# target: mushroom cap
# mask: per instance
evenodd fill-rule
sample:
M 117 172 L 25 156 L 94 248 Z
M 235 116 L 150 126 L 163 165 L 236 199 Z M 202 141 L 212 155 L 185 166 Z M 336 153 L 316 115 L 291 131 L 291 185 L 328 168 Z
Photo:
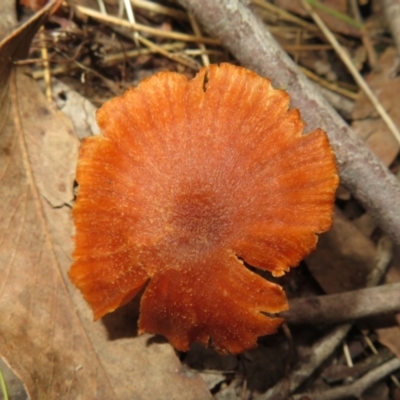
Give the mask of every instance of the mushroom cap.
M 280 276 L 297 264 L 316 247 L 317 235 L 331 228 L 334 196 L 338 181 L 335 159 L 325 133 L 319 129 L 302 136 L 303 126 L 298 110 L 289 110 L 289 96 L 285 91 L 272 89 L 270 81 L 246 69 L 228 64 L 202 68 L 193 80 L 173 72 L 161 72 L 145 80 L 136 88 L 131 88 L 122 96 L 108 101 L 97 111 L 97 120 L 103 136 L 86 138 L 81 146 L 77 174 L 79 192 L 73 213 L 76 229 L 74 259 L 69 275 L 93 310 L 95 320 L 127 303 L 142 290 L 139 331 L 165 335 L 175 348 L 186 352 L 192 342 L 210 344 L 221 353 L 238 353 L 256 346 L 258 336 L 275 333 L 283 320 L 271 315 L 288 309 L 287 299 L 281 287 L 268 281 L 246 267 L 243 260 L 252 266 Z

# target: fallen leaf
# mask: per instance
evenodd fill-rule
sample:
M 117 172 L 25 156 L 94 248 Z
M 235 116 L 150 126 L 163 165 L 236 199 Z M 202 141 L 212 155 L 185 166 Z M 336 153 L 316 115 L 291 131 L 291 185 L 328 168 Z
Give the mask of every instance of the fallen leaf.
M 77 151 L 77 142 L 68 128 L 59 124 L 54 125 L 54 117 L 44 101 L 40 102 L 35 94 L 35 88 L 23 74 L 15 72 L 11 61 L 22 58 L 29 49 L 29 41 L 42 22 L 59 2 L 52 2 L 32 19 L 0 44 L 1 58 L 11 60 L 2 64 L 0 76 L 4 82 L 2 86 L 0 113 L 4 122 L 0 134 L 1 155 L 0 162 L 0 196 L 2 203 L 0 262 L 1 279 L 0 290 L 0 352 L 24 383 L 31 399 L 62 397 L 67 398 L 110 398 L 114 397 L 109 383 L 102 368 L 96 361 L 95 355 L 79 322 L 58 268 L 58 264 L 46 219 L 45 208 L 50 206 L 40 191 L 40 185 L 35 180 L 42 169 L 37 164 L 41 157 L 41 147 L 48 145 L 55 152 L 51 155 L 53 163 L 46 165 L 52 173 L 46 173 L 53 185 L 57 180 L 58 186 L 51 192 L 47 192 L 48 199 L 58 199 L 58 204 L 73 200 L 72 190 L 66 191 L 73 181 L 73 164 L 66 167 L 58 156 L 68 150 Z M 58 133 L 58 142 L 46 134 L 55 128 Z M 57 209 L 57 214 L 67 214 L 69 209 L 64 206 Z M 57 152 L 58 143 L 68 148 Z M 76 328 L 72 332 L 71 325 Z
M 31 399 L 138 399 L 209 399 L 211 396 L 203 380 L 197 375 L 182 366 L 170 345 L 148 335 L 135 337 L 134 327 L 136 322 L 131 314 L 118 313 L 110 320 L 93 322 L 91 312 L 66 277 L 71 261 L 73 227 L 70 214 L 70 205 L 74 198 L 73 187 L 76 160 L 79 142 L 69 121 L 46 100 L 33 80 L 13 68 L 12 62 L 25 56 L 29 47 L 29 42 L 44 19 L 60 2 L 53 1 L 9 37 L 0 44 L 0 58 L 10 62 L 0 63 L 2 85 L 0 91 L 0 113 L 3 124 L 0 128 L 0 198 L 2 202 L 0 260 L 0 354 L 22 380 Z
M 306 264 L 314 277 L 325 292 L 329 294 L 364 288 L 366 285 L 368 275 L 375 266 L 376 252 L 376 248 L 372 241 L 368 238 L 357 228 L 336 208 L 334 218 L 334 223 L 332 229 L 324 234 L 320 235 L 317 250 L 306 258 Z
M 59 263 L 50 234 L 45 209 L 51 207 L 45 196 L 59 204 L 54 216 L 57 224 L 69 213 L 68 206 L 59 206 L 73 199 L 72 190 L 67 191 L 73 181 L 73 165 L 66 166 L 62 158 L 67 150 L 77 153 L 77 141 L 69 128 L 58 123 L 45 101 L 35 94 L 35 87 L 30 80 L 21 73 L 10 70 L 10 78 L 8 89 L 3 89 L 4 101 L 0 112 L 5 122 L 0 134 L 1 151 L 0 168 L 0 196 L 2 203 L 0 262 L 1 279 L 0 290 L 0 352 L 23 382 L 31 399 L 52 398 L 114 398 L 113 393 L 106 376 L 79 322 L 58 267 Z M 57 183 L 53 190 L 41 193 L 46 177 L 40 176 L 44 166 L 51 172 L 46 174 L 52 184 Z M 54 151 L 42 159 L 41 148 Z M 58 133 L 58 142 L 48 132 Z M 21 36 L 28 32 L 21 29 Z M 13 37 L 8 45 L 12 47 Z M 48 164 L 43 166 L 44 159 Z
M 99 134 L 100 131 L 97 125 L 95 117 L 96 107 L 87 99 L 64 83 L 59 80 L 54 78 L 52 82 L 53 100 L 57 106 L 62 112 L 65 115 L 70 119 L 74 127 L 75 132 L 80 140 L 88 136 Z
M 46 4 L 47 0 L 20 0 L 20 3 L 24 6 L 32 10 L 38 10 L 44 6 Z
M 376 330 L 378 336 L 379 342 L 388 348 L 400 359 L 400 326 L 392 326 L 394 327 L 382 328 Z M 400 318 L 398 318 L 399 323 L 400 322 Z
M 361 400 L 374 400 L 378 399 L 383 400 L 389 400 L 393 398 L 390 395 L 388 386 L 384 381 L 380 381 L 372 385 L 372 386 L 365 390 L 365 391 L 360 399 Z
M 399 144 L 378 114 L 375 108 L 367 97 L 364 92 L 360 92 L 354 108 L 352 117 L 353 119 L 352 127 L 356 134 L 362 138 L 371 149 L 383 162 L 387 167 L 391 164 L 399 152 Z M 366 81 L 378 98 L 384 108 L 393 120 L 396 125 L 400 127 L 400 109 L 397 105 L 398 92 L 400 92 L 400 76 L 395 76 L 394 69 L 397 53 L 395 48 L 389 47 L 382 55 L 379 60 L 379 70 L 373 71 L 367 76 Z

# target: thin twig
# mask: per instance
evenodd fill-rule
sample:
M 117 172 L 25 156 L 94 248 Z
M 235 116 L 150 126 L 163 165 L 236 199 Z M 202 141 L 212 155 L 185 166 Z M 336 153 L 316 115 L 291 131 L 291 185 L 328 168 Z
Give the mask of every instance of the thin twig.
M 329 44 L 297 44 L 297 43 L 293 45 L 285 44 L 281 45 L 283 49 L 289 52 L 306 51 L 332 50 L 332 46 Z M 302 31 L 298 31 L 299 33 Z
M 117 96 L 121 94 L 122 90 L 122 89 L 119 88 L 115 82 L 107 78 L 103 75 L 97 71 L 77 61 L 73 61 L 79 68 L 96 76 L 104 82 L 104 83 L 110 91 L 112 93 Z
M 130 0 L 133 6 L 147 10 L 152 12 L 161 14 L 169 16 L 174 18 L 183 20 L 187 20 L 188 18 L 186 13 L 180 10 L 162 5 L 152 1 L 138 0 Z
M 138 38 L 138 33 L 135 29 L 134 26 L 136 22 L 134 12 L 130 0 L 123 0 L 124 5 L 128 20 L 129 21 L 131 25 L 133 30 L 134 30 L 133 35 L 133 40 L 136 46 L 139 47 L 140 47 L 139 41 Z
M 108 66 L 128 59 L 137 57 L 141 55 L 153 54 L 158 52 L 159 53 L 163 50 L 168 52 L 173 51 L 183 51 L 185 48 L 185 43 L 181 42 L 174 42 L 161 45 L 157 45 L 157 49 L 151 45 L 149 48 L 144 48 L 128 50 L 121 52 L 113 54 L 108 54 L 103 57 L 98 63 L 103 66 Z
M 315 74 L 311 71 L 305 68 L 300 66 L 300 70 L 310 79 L 316 82 L 322 86 L 328 89 L 344 96 L 352 100 L 357 100 L 358 96 L 358 94 L 350 91 L 346 89 L 340 87 L 335 84 L 328 81 Z
M 197 71 L 198 70 L 200 66 L 195 60 L 182 58 L 179 54 L 171 54 L 169 51 L 140 35 L 139 34 L 137 38 L 139 42 L 143 44 L 147 47 L 155 52 L 159 53 L 172 60 L 176 62 L 178 62 L 188 67 Z
M 293 340 L 291 332 L 286 322 L 285 321 L 282 325 L 282 329 L 287 340 L 288 344 L 288 352 L 285 363 L 285 373 L 284 377 L 282 381 L 283 382 L 282 387 L 282 393 L 286 398 L 290 393 L 290 370 L 292 362 L 293 356 Z
M 355 106 L 355 101 L 348 98 L 342 95 L 316 83 L 318 89 L 321 93 L 325 99 L 327 99 L 330 104 L 342 115 L 344 119 L 350 120 Z
M 353 361 L 351 357 L 350 351 L 348 346 L 345 340 L 343 343 L 343 350 L 346 361 L 346 363 L 348 367 L 352 367 L 354 366 Z
M 97 0 L 97 3 L 101 13 L 104 14 L 108 13 L 106 11 L 106 10 L 104 2 L 101 0 Z
M 350 0 L 350 5 L 354 16 L 356 21 L 363 25 L 363 30 L 362 28 L 360 32 L 362 41 L 367 53 L 369 63 L 372 69 L 375 69 L 377 66 L 377 58 L 375 50 L 368 31 L 363 23 L 362 15 L 359 9 L 359 5 L 358 0 Z
M 400 312 L 400 282 L 380 286 L 336 294 L 313 297 L 307 297 L 294 299 L 289 302 L 290 310 L 281 314 L 289 324 L 293 325 L 302 324 L 310 325 L 321 324 L 331 324 L 340 323 L 385 314 Z

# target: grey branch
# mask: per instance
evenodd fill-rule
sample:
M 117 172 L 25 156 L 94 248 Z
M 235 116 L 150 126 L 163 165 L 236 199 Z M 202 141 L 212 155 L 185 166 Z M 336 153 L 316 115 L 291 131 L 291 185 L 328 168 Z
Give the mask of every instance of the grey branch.
M 321 392 L 307 393 L 303 393 L 292 397 L 293 400 L 299 400 L 309 398 L 315 400 L 336 400 L 353 397 L 359 399 L 364 391 L 369 387 L 394 371 L 400 368 L 400 361 L 397 357 L 390 360 L 364 375 L 364 376 L 353 383 L 349 385 L 344 385 Z
M 342 182 L 371 214 L 383 230 L 388 233 L 395 243 L 400 244 L 400 185 L 396 178 L 371 152 L 344 121 L 299 70 L 297 66 L 281 48 L 260 20 L 240 0 L 177 0 L 189 10 L 211 35 L 219 39 L 222 43 L 239 61 L 243 65 L 270 79 L 275 87 L 286 89 L 291 96 L 293 106 L 299 109 L 310 131 L 320 127 L 326 131 L 335 152 Z
M 381 314 L 399 312 L 400 310 L 400 283 L 396 283 L 337 294 L 314 297 L 302 298 L 295 299 L 289 302 L 290 306 L 290 311 L 281 314 L 285 319 L 288 324 L 328 324 L 341 323 L 362 318 L 371 317 Z

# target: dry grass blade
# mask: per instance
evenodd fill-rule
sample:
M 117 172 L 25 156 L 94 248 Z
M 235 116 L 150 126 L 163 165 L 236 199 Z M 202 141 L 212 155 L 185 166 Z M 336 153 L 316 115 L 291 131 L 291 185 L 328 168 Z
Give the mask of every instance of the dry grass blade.
M 301 71 L 309 78 L 318 83 L 322 86 L 346 97 L 352 100 L 356 100 L 358 96 L 357 97 L 357 93 L 355 93 L 340 87 L 322 78 L 305 68 L 300 66 Z
M 182 64 L 196 71 L 198 70 L 200 66 L 199 65 L 196 61 L 188 58 L 184 58 L 182 57 L 178 54 L 171 54 L 169 51 L 140 35 L 137 38 L 139 42 L 143 44 L 147 47 L 152 51 L 161 54 L 170 59 L 174 61 Z
M 219 41 L 210 38 L 200 37 L 195 36 L 176 32 L 171 32 L 160 29 L 154 28 L 141 24 L 135 23 L 133 24 L 121 18 L 116 17 L 107 15 L 101 13 L 86 7 L 80 6 L 75 6 L 76 11 L 102 22 L 114 24 L 118 26 L 123 26 L 131 29 L 135 29 L 140 32 L 147 33 L 153 35 L 157 37 L 162 37 L 177 40 L 210 44 L 214 45 L 219 44 Z
M 46 46 L 46 44 L 44 40 L 44 32 L 43 25 L 40 29 L 40 38 L 43 43 L 41 47 L 41 55 L 43 64 L 44 72 L 44 78 L 46 86 L 46 96 L 47 98 L 51 103 L 52 99 L 52 95 L 51 76 L 50 65 L 48 59 L 48 50 Z
M 144 45 L 154 53 L 158 53 L 174 61 L 184 65 L 194 70 L 198 70 L 199 64 L 193 60 L 189 59 L 183 57 L 178 54 L 172 54 L 164 47 L 158 45 L 139 34 L 136 28 L 137 24 L 135 18 L 132 6 L 129 0 L 123 0 L 125 9 L 130 26 L 133 31 L 133 40 L 136 46 L 140 48 L 140 44 Z M 101 13 L 104 15 L 105 18 L 111 17 L 105 11 Z M 199 44 L 199 46 L 204 46 L 204 44 Z M 121 21 L 125 21 L 122 18 Z M 198 29 L 198 34 L 200 32 Z M 200 34 L 197 36 L 201 36 Z
M 162 5 L 155 2 L 142 0 L 131 0 L 131 2 L 134 6 L 150 11 L 172 17 L 177 19 L 186 20 L 188 19 L 187 14 L 184 12 L 180 10 L 165 6 Z
M 200 37 L 202 36 L 199 25 L 198 24 L 194 17 L 191 13 L 188 13 L 189 20 L 192 28 L 196 36 Z M 208 56 L 206 52 L 207 51 L 206 47 L 203 43 L 199 43 L 198 45 L 201 51 L 202 51 L 201 56 L 203 63 L 204 66 L 208 66 L 210 65 L 210 61 Z

